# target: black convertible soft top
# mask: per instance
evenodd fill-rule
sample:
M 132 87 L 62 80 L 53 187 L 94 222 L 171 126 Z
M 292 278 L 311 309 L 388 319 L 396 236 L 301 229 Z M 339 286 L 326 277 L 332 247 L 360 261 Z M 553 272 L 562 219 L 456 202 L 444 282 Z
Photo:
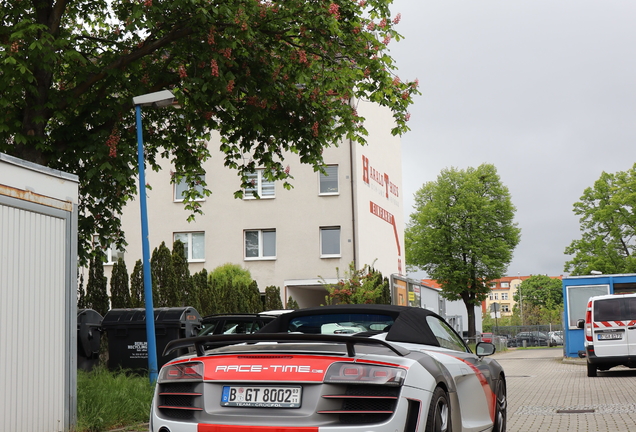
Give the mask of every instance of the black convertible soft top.
M 381 314 L 391 316 L 394 321 L 387 334 L 386 340 L 390 341 L 441 346 L 431 330 L 425 317 L 434 316 L 443 320 L 439 315 L 429 310 L 415 307 L 388 305 L 363 304 L 361 305 L 346 305 L 324 306 L 304 309 L 284 314 L 264 326 L 256 333 L 284 333 L 288 332 L 290 321 L 298 317 L 303 317 L 311 315 L 342 314 L 352 313 Z

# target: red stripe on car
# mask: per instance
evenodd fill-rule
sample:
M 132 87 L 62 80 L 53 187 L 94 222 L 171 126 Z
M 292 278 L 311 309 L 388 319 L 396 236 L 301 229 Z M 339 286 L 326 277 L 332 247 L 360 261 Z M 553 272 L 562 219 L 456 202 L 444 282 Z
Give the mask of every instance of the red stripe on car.
M 490 418 L 494 423 L 495 416 L 496 398 L 496 394 L 492 390 L 488 381 L 481 371 L 474 365 L 468 361 L 459 357 L 453 356 L 453 355 L 437 351 L 434 351 L 437 353 L 447 355 L 460 361 L 464 363 L 470 367 L 473 371 L 480 382 L 485 395 L 488 406 Z

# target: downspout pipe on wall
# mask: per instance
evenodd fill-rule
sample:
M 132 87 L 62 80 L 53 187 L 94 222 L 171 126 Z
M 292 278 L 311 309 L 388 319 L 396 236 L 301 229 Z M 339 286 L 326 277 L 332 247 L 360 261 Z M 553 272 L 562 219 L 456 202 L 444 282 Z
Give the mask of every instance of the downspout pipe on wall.
M 349 137 L 350 157 L 350 177 L 351 199 L 352 223 L 352 231 L 353 253 L 353 259 L 354 269 L 358 270 L 357 259 L 357 238 L 356 233 L 357 229 L 356 226 L 356 195 L 355 184 L 354 177 L 355 179 L 354 162 L 354 144 L 353 140 Z M 351 97 L 349 103 L 350 101 L 350 106 L 355 107 L 354 97 Z

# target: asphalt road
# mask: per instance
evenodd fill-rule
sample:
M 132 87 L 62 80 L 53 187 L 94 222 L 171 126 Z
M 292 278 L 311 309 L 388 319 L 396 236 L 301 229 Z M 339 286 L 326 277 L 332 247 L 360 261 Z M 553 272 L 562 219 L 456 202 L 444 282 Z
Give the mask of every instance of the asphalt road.
M 587 378 L 584 360 L 578 359 L 563 359 L 562 347 L 537 349 L 512 349 L 506 352 L 494 354 L 494 358 L 503 366 L 507 377 L 508 395 L 508 432 L 564 431 L 571 432 L 619 432 L 636 431 L 636 370 L 618 367 L 606 372 L 599 372 L 597 378 Z

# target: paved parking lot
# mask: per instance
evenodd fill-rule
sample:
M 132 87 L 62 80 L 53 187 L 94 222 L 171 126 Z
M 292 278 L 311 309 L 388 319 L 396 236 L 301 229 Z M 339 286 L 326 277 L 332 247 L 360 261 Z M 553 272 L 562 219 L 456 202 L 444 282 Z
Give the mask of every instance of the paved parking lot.
M 585 363 L 579 359 L 573 360 L 563 360 L 561 348 L 553 348 L 520 350 L 514 349 L 493 356 L 502 364 L 507 376 L 508 392 L 508 432 L 558 431 L 577 432 L 597 431 L 602 432 L 623 432 L 636 430 L 636 370 L 624 368 L 615 368 L 606 372 L 600 372 L 596 378 L 587 378 Z

